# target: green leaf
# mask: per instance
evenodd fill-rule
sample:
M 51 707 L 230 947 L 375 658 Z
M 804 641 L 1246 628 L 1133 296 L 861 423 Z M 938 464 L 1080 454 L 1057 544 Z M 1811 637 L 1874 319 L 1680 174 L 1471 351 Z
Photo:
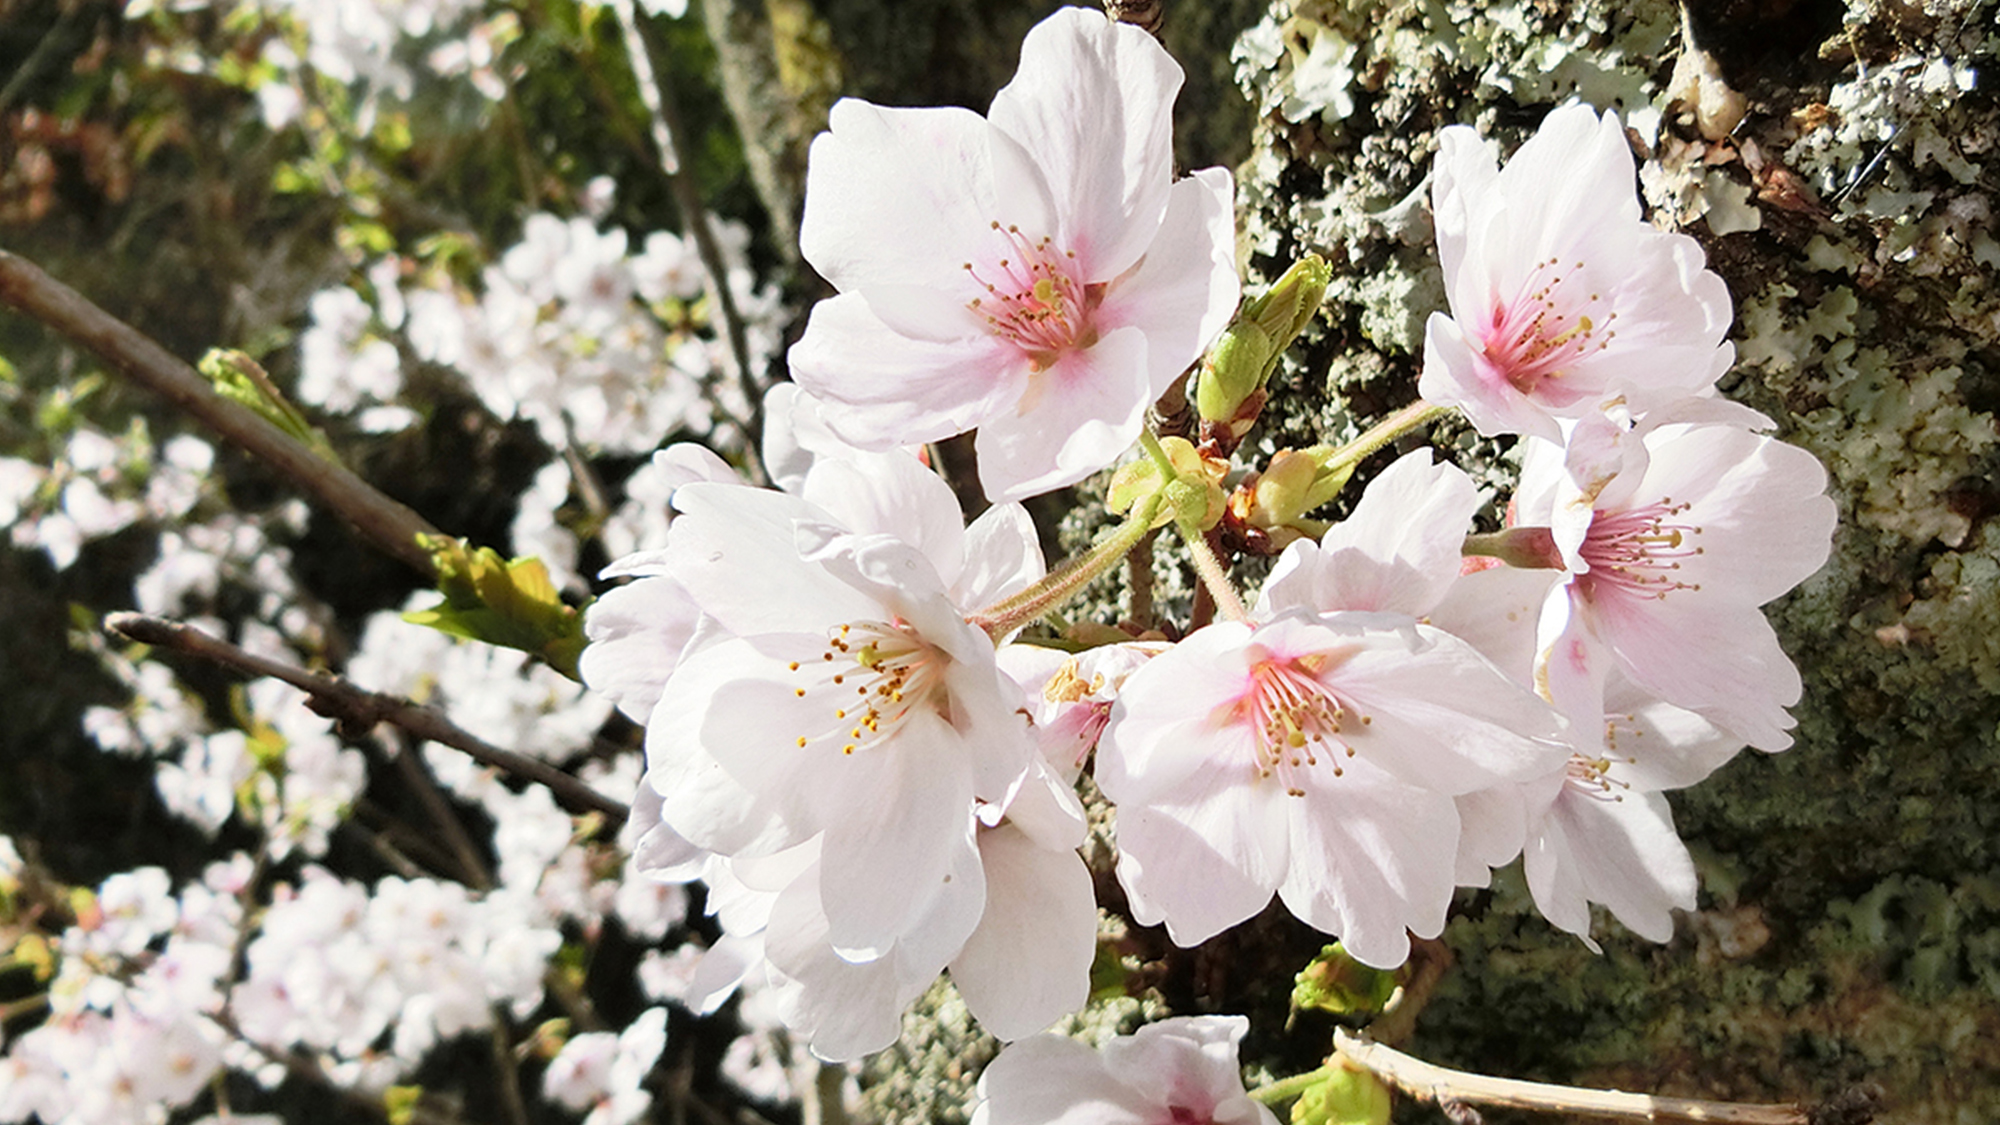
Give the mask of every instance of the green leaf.
M 405 614 L 403 619 L 459 637 L 516 649 L 538 656 L 563 675 L 577 679 L 576 664 L 585 642 L 580 611 L 564 603 L 543 562 L 533 557 L 504 559 L 490 547 L 471 549 L 465 541 L 439 536 L 422 536 L 418 542 L 431 554 L 444 602 Z
M 261 366 L 248 355 L 240 351 L 219 348 L 210 350 L 199 362 L 198 369 L 211 383 L 219 395 L 255 412 L 327 461 L 338 464 L 339 459 L 325 435 L 308 421 L 282 394 Z

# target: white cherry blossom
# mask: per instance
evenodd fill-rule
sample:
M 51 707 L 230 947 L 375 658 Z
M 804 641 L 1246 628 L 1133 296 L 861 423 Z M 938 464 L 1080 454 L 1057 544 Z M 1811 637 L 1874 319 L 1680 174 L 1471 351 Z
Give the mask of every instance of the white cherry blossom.
M 1028 34 L 1016 79 L 997 95 L 987 119 L 960 109 L 887 109 L 849 99 L 833 107 L 830 130 L 812 145 L 800 246 L 807 260 L 841 292 L 814 309 L 806 334 L 789 354 L 794 378 L 826 403 L 828 423 L 852 442 L 877 447 L 939 439 L 977 427 L 981 483 L 994 499 L 1018 499 L 1067 485 L 1111 463 L 1136 439 L 1145 411 L 1224 326 L 1237 301 L 1230 180 L 1219 168 L 1173 183 L 1169 111 L 1183 75 L 1149 34 L 1075 7 L 1056 13 Z
M 1635 410 L 1699 392 L 1729 367 L 1734 349 L 1722 339 L 1733 316 L 1728 292 L 1719 277 L 1705 269 L 1700 246 L 1686 236 L 1661 231 L 1641 221 L 1632 154 L 1618 116 L 1573 104 L 1554 111 L 1505 166 L 1497 168 L 1486 143 L 1468 126 L 1441 130 L 1432 188 L 1438 247 L 1451 313 L 1433 313 L 1427 327 L 1420 393 L 1430 402 L 1461 407 L 1483 434 L 1525 433 L 1559 441 L 1558 418 L 1580 418 L 1621 395 Z

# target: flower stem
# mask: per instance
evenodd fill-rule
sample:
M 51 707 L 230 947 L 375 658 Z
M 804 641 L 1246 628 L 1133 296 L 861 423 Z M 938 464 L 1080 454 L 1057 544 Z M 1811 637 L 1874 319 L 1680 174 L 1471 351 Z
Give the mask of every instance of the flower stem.
M 1085 554 L 1067 562 L 1025 590 L 968 615 L 967 620 L 998 640 L 1067 603 L 1086 585 L 1119 562 L 1149 532 L 1164 498 L 1163 491 L 1152 494 L 1120 525 L 1098 540 Z
M 1335 1067 L 1330 1064 L 1309 1072 L 1274 1081 L 1247 1092 L 1248 1097 L 1264 1105 L 1274 1105 L 1298 1096 L 1316 1084 L 1323 1082 L 1334 1075 Z
M 1191 520 L 1181 518 L 1177 513 L 1174 523 L 1189 551 L 1195 569 L 1216 600 L 1217 606 L 1228 619 L 1240 622 L 1247 621 L 1248 614 L 1241 600 L 1229 582 L 1226 571 L 1209 545 L 1204 531 Z M 1162 485 L 1156 497 L 1161 496 L 1180 479 L 1171 459 L 1157 437 L 1148 430 L 1141 430 L 1140 443 L 1162 475 Z
M 1320 468 L 1323 474 L 1333 474 L 1344 468 L 1351 467 L 1404 434 L 1429 422 L 1451 409 L 1418 400 L 1378 423 L 1330 455 Z
M 1215 599 L 1217 607 L 1227 619 L 1241 623 L 1248 621 L 1249 615 L 1241 599 L 1232 586 L 1225 570 L 1210 546 L 1205 534 L 1190 522 L 1176 520 L 1176 527 L 1188 549 L 1196 570 Z

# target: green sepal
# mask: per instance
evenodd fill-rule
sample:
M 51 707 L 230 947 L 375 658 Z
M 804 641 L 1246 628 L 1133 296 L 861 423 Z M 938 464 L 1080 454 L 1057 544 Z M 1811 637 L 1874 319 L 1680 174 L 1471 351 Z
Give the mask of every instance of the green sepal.
M 1389 1125 L 1392 1102 L 1391 1092 L 1373 1073 L 1336 1064 L 1327 1080 L 1309 1087 L 1293 1104 L 1289 1118 L 1294 1125 Z
M 1291 1002 L 1294 1010 L 1313 1009 L 1344 1015 L 1371 1017 L 1383 1010 L 1399 986 L 1396 973 L 1366 966 L 1353 958 L 1337 942 L 1325 946 L 1317 957 L 1296 976 Z
M 1118 515 L 1132 510 L 1156 492 L 1165 492 L 1162 504 L 1151 525 L 1156 528 L 1176 520 L 1191 521 L 1203 531 L 1220 521 L 1227 499 L 1219 484 L 1220 475 L 1185 438 L 1170 435 L 1159 442 L 1173 467 L 1175 479 L 1163 484 L 1161 467 L 1151 458 L 1139 458 L 1120 467 L 1114 474 L 1106 499 L 1107 510 Z
M 559 673 L 577 680 L 577 661 L 586 642 L 579 610 L 563 602 L 543 562 L 533 557 L 504 559 L 490 547 L 471 549 L 465 541 L 441 536 L 419 536 L 419 544 L 429 552 L 438 574 L 438 588 L 446 600 L 428 608 L 404 613 L 404 619 L 454 636 L 520 650 L 538 656 Z
M 423 1095 L 423 1087 L 415 1085 L 391 1085 L 382 1092 L 383 1109 L 390 1125 L 410 1125 L 415 1118 Z

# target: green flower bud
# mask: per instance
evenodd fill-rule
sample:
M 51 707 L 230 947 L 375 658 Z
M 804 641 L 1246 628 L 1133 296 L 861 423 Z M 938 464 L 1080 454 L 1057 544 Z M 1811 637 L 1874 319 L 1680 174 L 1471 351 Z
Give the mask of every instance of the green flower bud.
M 1197 380 L 1195 400 L 1201 419 L 1226 429 L 1233 439 L 1241 439 L 1261 408 L 1263 389 L 1280 356 L 1318 311 L 1331 278 L 1331 267 L 1317 255 L 1309 255 L 1293 265 L 1266 293 L 1246 304 L 1209 353 Z
M 1371 1072 L 1340 1065 L 1326 1081 L 1309 1088 L 1294 1102 L 1290 1119 L 1294 1125 L 1388 1125 L 1392 1101 L 1389 1089 Z
M 1295 1010 L 1311 1008 L 1343 1015 L 1371 1016 L 1383 1010 L 1399 986 L 1396 974 L 1363 965 L 1346 953 L 1338 942 L 1323 947 L 1320 955 L 1295 977 L 1292 1005 Z

